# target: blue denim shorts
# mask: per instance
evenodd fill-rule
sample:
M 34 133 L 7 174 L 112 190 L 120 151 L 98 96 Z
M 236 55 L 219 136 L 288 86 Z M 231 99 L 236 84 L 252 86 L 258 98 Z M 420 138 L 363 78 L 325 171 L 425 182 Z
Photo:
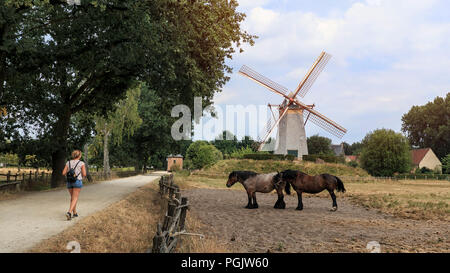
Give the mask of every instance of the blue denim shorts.
M 67 182 L 67 187 L 68 189 L 75 188 L 82 188 L 83 186 L 82 180 L 77 180 L 73 183 Z

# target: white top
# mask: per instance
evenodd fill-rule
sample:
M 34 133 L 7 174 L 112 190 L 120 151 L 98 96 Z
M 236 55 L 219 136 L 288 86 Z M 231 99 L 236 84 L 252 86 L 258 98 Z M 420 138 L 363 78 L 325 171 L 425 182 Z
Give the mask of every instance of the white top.
M 69 160 L 66 164 L 67 168 L 68 166 L 68 171 L 76 166 L 75 170 L 75 174 L 78 175 L 77 178 L 78 180 L 82 180 L 82 176 L 81 169 L 83 165 L 85 165 L 86 164 L 82 161 L 78 160 L 70 160 L 70 168 L 69 165 Z M 78 162 L 78 166 L 77 164 Z

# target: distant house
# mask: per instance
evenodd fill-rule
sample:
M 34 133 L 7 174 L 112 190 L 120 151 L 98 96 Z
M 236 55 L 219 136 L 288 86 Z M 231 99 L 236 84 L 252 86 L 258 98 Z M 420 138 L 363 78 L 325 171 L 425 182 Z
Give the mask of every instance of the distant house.
M 346 155 L 345 157 L 345 161 L 348 162 L 346 163 L 354 161 L 355 162 L 359 162 L 359 156 L 355 155 Z
M 179 154 L 178 155 L 174 155 L 170 154 L 172 155 L 167 156 L 167 171 L 178 170 L 182 170 L 183 168 L 183 156 Z
M 426 148 L 424 149 L 416 149 L 411 151 L 412 163 L 415 169 L 425 167 L 432 170 L 438 170 L 442 171 L 442 164 L 431 148 Z
M 342 142 L 341 144 L 337 145 L 331 145 L 331 148 L 335 155 L 338 156 L 344 156 L 345 154 L 344 150 L 344 146 Z

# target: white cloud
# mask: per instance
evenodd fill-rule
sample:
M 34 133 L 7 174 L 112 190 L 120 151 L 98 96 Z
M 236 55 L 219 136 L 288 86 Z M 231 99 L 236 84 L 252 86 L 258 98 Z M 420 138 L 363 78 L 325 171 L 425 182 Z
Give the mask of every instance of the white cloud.
M 247 1 L 248 6 L 247 19 L 243 26 L 248 32 L 259 36 L 254 47 L 246 47 L 244 54 L 236 56 L 234 61 L 238 66 L 246 64 L 290 89 L 295 88 L 320 52 L 325 50 L 334 56 L 305 99 L 306 103 L 316 102 L 318 109 L 350 130 L 358 131 L 361 120 L 371 118 L 373 122 L 365 122 L 379 127 L 389 117 L 393 120 L 388 124 L 400 129 L 400 117 L 413 105 L 423 104 L 437 96 L 444 96 L 450 89 L 450 24 L 450 18 L 446 21 L 433 20 L 433 14 L 436 4 L 442 4 L 445 0 L 432 0 L 428 1 L 416 0 L 364 0 L 352 4 L 343 11 L 327 16 L 295 9 L 282 11 L 269 9 L 266 1 L 255 1 L 253 6 Z M 235 74 L 233 78 L 233 91 L 239 93 L 239 100 L 247 99 L 248 103 L 261 103 L 269 98 L 255 98 L 254 93 L 262 91 L 255 86 L 248 88 L 245 82 L 249 80 Z M 241 84 L 247 89 L 239 89 Z
M 241 8 L 250 8 L 263 6 L 272 1 L 269 0 L 238 0 L 239 6 Z

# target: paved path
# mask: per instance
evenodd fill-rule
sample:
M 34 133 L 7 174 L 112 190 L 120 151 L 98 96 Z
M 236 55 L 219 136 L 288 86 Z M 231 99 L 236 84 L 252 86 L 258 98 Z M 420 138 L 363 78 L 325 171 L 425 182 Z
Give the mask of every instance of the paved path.
M 65 215 L 69 205 L 70 198 L 66 189 L 62 190 L 29 193 L 22 197 L 12 200 L 8 200 L 0 201 L 0 253 L 23 252 L 27 250 L 39 242 L 59 233 L 65 229 L 75 224 L 78 220 L 67 221 Z M 163 173 L 157 174 L 153 173 L 152 175 L 142 175 L 133 177 L 125 178 L 84 186 L 81 192 L 77 209 L 80 219 L 103 209 L 113 203 L 122 199 L 142 186 L 158 179 Z

